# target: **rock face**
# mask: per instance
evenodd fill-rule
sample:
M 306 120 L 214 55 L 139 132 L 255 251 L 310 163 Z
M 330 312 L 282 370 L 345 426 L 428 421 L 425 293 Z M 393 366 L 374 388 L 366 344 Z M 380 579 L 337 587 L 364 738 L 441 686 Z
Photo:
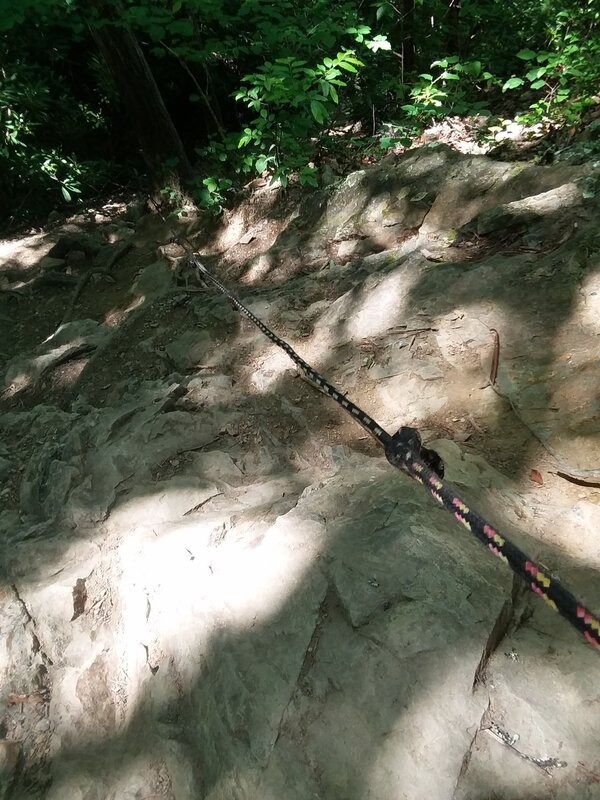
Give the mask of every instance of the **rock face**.
M 598 798 L 600 720 L 595 710 L 600 658 L 571 628 L 530 593 L 415 483 L 393 470 L 356 424 L 328 399 L 292 378 L 289 359 L 247 321 L 240 323 L 220 297 L 176 287 L 169 266 L 163 260 L 140 266 L 129 287 L 135 298 L 123 328 L 84 319 L 67 324 L 29 353 L 13 353 L 3 372 L 5 397 L 27 396 L 17 377 L 28 374 L 30 388 L 72 355 L 90 358 L 68 404 L 45 403 L 0 414 L 0 703 L 0 800 L 234 800 L 482 799 L 539 796 L 578 800 Z M 274 280 L 286 257 L 310 260 L 333 244 L 362 243 L 363 255 L 331 262 L 265 296 L 246 286 L 241 293 L 253 311 L 391 432 L 406 423 L 441 437 L 434 442 L 459 493 L 599 611 L 599 397 L 600 351 L 595 200 L 583 200 L 579 180 L 590 168 L 526 168 L 428 147 L 410 154 L 391 167 L 353 174 L 306 205 L 262 260 L 272 263 Z M 498 395 L 488 387 L 494 339 L 491 328 L 499 332 Z M 495 453 L 490 441 L 506 456 L 507 470 L 494 469 L 480 453 Z M 558 470 L 588 484 L 574 486 L 553 474 Z
M 68 360 L 93 351 L 106 340 L 110 332 L 106 327 L 92 320 L 76 320 L 62 325 L 30 354 L 17 356 L 9 362 L 4 381 L 4 390 L 10 395 L 17 394 L 27 388 L 32 389 L 45 372 Z

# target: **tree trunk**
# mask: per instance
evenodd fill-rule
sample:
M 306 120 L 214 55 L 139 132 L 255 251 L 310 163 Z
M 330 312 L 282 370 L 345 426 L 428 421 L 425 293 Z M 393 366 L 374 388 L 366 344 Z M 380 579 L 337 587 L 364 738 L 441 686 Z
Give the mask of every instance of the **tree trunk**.
M 415 67 L 415 48 L 413 36 L 414 26 L 414 20 L 415 0 L 402 0 L 401 7 L 393 6 L 397 16 L 390 29 L 390 40 L 394 54 L 401 58 L 401 79 L 404 84 L 405 74 L 414 71 Z
M 406 72 L 412 72 L 415 68 L 415 45 L 413 36 L 414 34 L 414 22 L 415 0 L 403 0 L 402 8 L 403 12 L 403 39 L 402 43 L 403 61 L 403 70 Z
M 448 0 L 448 30 L 446 46 L 448 54 L 458 55 L 460 51 L 460 0 Z
M 131 32 L 122 27 L 108 26 L 97 28 L 91 25 L 91 34 L 116 84 L 123 101 L 132 127 L 136 134 L 151 177 L 157 186 L 162 186 L 167 178 L 175 175 L 184 180 L 192 178 L 192 169 L 179 136 L 163 100 L 162 96 L 139 44 Z

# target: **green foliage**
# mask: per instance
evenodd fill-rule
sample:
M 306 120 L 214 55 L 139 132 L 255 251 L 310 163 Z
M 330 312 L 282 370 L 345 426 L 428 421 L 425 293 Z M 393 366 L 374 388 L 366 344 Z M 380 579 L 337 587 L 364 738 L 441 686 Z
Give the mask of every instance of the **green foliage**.
M 73 0 L 0 0 L 0 214 L 14 215 L 14 209 L 37 214 L 64 203 L 72 205 L 102 190 L 120 169 L 132 174 L 142 164 L 125 105 L 98 53 L 90 31 L 112 25 L 127 27 L 137 38 L 182 138 L 198 159 L 197 179 L 178 194 L 165 187 L 165 199 L 185 211 L 187 194 L 200 206 L 219 213 L 233 185 L 261 173 L 285 186 L 292 177 L 305 186 L 317 186 L 323 159 L 350 165 L 377 158 L 392 148 L 408 146 L 425 126 L 446 116 L 484 114 L 492 106 L 500 117 L 507 116 L 498 105 L 520 103 L 523 122 L 578 123 L 600 86 L 600 5 L 598 0 L 461 0 L 459 24 L 453 28 L 447 0 L 415 0 L 413 14 L 403 13 L 407 6 L 385 0 L 367 4 L 356 1 L 292 0 L 120 0 L 117 14 L 115 4 Z M 415 42 L 415 61 L 411 67 L 409 40 Z
M 523 117 L 528 121 L 552 120 L 571 124 L 578 122 L 586 108 L 593 104 L 591 96 L 597 89 L 600 78 L 600 11 L 588 3 L 588 15 L 584 14 L 585 8 L 580 8 L 574 19 L 570 12 L 562 10 L 557 13 L 554 25 L 550 28 L 549 44 L 553 45 L 554 50 L 533 51 L 527 47 L 516 54 L 525 63 L 526 71 L 523 78 L 513 76 L 504 83 L 503 91 L 519 88 L 528 84 L 530 89 L 538 93 L 538 97 L 530 106 L 530 113 Z
M 215 177 L 211 177 L 200 179 L 192 192 L 192 196 L 199 207 L 209 210 L 214 213 L 220 213 L 223 209 L 226 192 L 232 187 L 233 183 L 232 179 Z
M 95 94 L 83 88 L 80 80 L 87 74 L 76 65 L 83 27 L 81 20 L 70 17 L 72 3 L 68 1 L 52 3 L 48 0 L 25 0 L 21 3 L 0 1 L 0 217 L 44 213 L 56 205 L 75 202 L 80 196 L 98 192 L 111 177 L 111 167 L 107 159 L 97 157 L 97 146 L 107 135 L 106 99 L 101 89 Z
M 479 61 L 461 62 L 457 56 L 451 56 L 435 61 L 431 64 L 431 73 L 420 73 L 408 89 L 410 102 L 401 106 L 408 116 L 422 123 L 442 118 L 450 114 L 484 114 L 489 113 L 485 100 L 476 100 L 472 99 L 476 93 L 495 84 L 495 80 L 491 73 L 484 69 Z
M 246 148 L 253 154 L 255 170 L 259 173 L 268 170 L 274 178 L 286 182 L 289 173 L 303 167 L 310 154 L 310 139 L 328 120 L 339 101 L 338 88 L 346 86 L 343 73 L 357 74 L 357 68 L 364 66 L 352 50 L 340 51 L 334 58 L 328 57 L 312 68 L 305 61 L 292 56 L 265 63 L 259 71 L 242 78 L 243 87 L 235 94 L 235 99 L 240 101 L 256 114 L 242 133 L 238 142 L 238 148 Z M 310 182 L 307 176 L 313 172 L 303 172 L 304 179 Z

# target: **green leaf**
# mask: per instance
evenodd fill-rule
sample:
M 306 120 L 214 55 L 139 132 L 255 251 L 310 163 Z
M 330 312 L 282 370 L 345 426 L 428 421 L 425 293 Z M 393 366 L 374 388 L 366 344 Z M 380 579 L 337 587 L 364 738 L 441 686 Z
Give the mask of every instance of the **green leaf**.
M 380 50 L 391 51 L 391 45 L 386 36 L 380 34 L 373 37 L 372 41 L 367 41 L 366 44 L 369 50 L 376 52 Z
M 193 32 L 193 27 L 192 22 L 188 19 L 181 19 L 177 20 L 174 20 L 167 25 L 169 32 L 177 34 L 184 36 L 192 36 Z
M 536 52 L 529 49 L 524 49 L 517 52 L 517 57 L 523 60 L 530 60 L 536 57 Z
M 502 88 L 502 93 L 509 89 L 519 88 L 518 87 L 524 84 L 523 79 L 513 76 L 507 80 L 504 84 Z
M 243 147 L 251 141 L 252 137 L 251 130 L 250 132 L 248 128 L 240 138 L 237 148 L 239 149 Z
M 321 125 L 327 118 L 327 111 L 324 105 L 320 101 L 316 100 L 312 100 L 310 104 L 312 114 L 315 120 Z
M 337 54 L 337 58 L 339 61 L 343 61 L 354 64 L 358 66 L 364 66 L 363 62 L 353 56 L 352 53 L 354 51 L 345 51 L 347 52 L 342 51 Z
M 165 28 L 159 25 L 150 25 L 148 28 L 148 32 L 150 36 L 154 41 L 158 41 L 164 39 L 166 31 Z
M 256 170 L 259 174 L 263 172 L 266 168 L 268 163 L 268 158 L 263 155 L 256 159 L 255 166 Z
M 533 82 L 530 87 L 531 89 L 536 90 L 543 87 L 547 83 L 543 80 L 541 79 Z
M 318 181 L 315 175 L 311 174 L 300 174 L 300 184 L 303 186 L 311 186 L 318 189 Z
M 61 191 L 64 198 L 67 202 L 71 201 L 71 195 L 67 189 L 66 188 L 66 187 L 61 185 Z

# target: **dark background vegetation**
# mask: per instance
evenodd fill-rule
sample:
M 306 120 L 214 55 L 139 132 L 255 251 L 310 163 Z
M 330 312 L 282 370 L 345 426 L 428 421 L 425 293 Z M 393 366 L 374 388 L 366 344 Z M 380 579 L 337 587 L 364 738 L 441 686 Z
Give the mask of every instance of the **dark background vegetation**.
M 41 218 L 51 210 L 68 211 L 94 199 L 143 187 L 181 210 L 184 198 L 218 213 L 236 187 L 263 173 L 282 184 L 319 185 L 325 165 L 333 163 L 338 169 L 376 159 L 389 150 L 409 146 L 427 126 L 450 115 L 475 119 L 480 138 L 492 142 L 509 117 L 534 125 L 540 136 L 559 130 L 576 130 L 600 98 L 600 5 L 597 0 L 383 0 L 373 2 L 321 0 L 121 0 L 103 3 L 90 0 L 0 0 L 0 226 L 4 229 Z

